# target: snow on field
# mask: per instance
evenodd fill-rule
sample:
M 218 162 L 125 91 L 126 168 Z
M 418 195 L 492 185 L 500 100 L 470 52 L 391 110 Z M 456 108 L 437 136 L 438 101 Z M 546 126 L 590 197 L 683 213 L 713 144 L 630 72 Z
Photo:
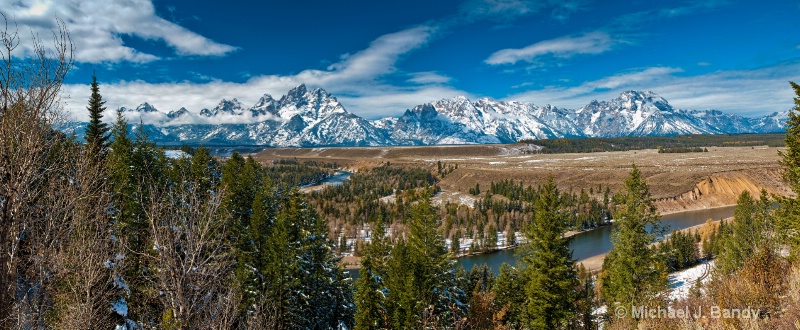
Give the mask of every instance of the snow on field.
M 670 274 L 668 278 L 670 289 L 669 298 L 675 300 L 679 300 L 687 298 L 690 290 L 699 279 L 703 283 L 707 283 L 710 279 L 710 272 L 713 267 L 714 262 L 713 260 L 709 262 L 703 262 L 691 268 L 676 272 Z
M 192 156 L 190 155 L 185 152 L 181 150 L 165 150 L 165 155 L 167 158 L 174 159 L 178 159 L 190 157 Z

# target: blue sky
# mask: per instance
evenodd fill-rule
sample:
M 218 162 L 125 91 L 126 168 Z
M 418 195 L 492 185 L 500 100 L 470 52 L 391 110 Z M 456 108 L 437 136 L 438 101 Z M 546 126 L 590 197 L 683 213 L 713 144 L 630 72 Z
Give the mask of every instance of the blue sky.
M 627 90 L 651 90 L 666 98 L 674 107 L 686 109 L 715 109 L 752 116 L 791 109 L 793 94 L 786 81 L 800 79 L 800 1 L 616 1 L 566 0 L 308 1 L 257 1 L 43 0 L 0 0 L 0 10 L 16 23 L 24 38 L 32 32 L 45 36 L 57 16 L 66 22 L 76 47 L 76 65 L 64 86 L 66 107 L 80 119 L 84 113 L 91 73 L 96 72 L 109 108 L 132 107 L 146 101 L 166 112 L 184 106 L 193 111 L 213 107 L 221 98 L 236 98 L 250 106 L 265 92 L 278 97 L 300 83 L 329 90 L 350 111 L 369 119 L 398 114 L 418 104 L 462 94 L 474 100 L 483 97 L 577 108 L 595 99 L 608 100 Z M 29 49 L 23 40 L 20 55 Z

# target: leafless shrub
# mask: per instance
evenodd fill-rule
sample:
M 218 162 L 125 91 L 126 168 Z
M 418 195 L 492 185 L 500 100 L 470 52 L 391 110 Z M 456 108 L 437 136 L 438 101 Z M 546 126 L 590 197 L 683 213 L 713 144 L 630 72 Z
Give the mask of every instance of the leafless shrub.
M 155 284 L 162 293 L 160 299 L 165 311 L 163 321 L 165 328 L 186 329 L 211 329 L 230 328 L 234 321 L 238 303 L 232 290 L 231 276 L 233 269 L 233 257 L 225 236 L 227 232 L 227 220 L 219 209 L 222 198 L 222 193 L 196 192 L 194 182 L 175 183 L 163 189 L 151 189 L 155 195 L 146 214 L 150 223 L 154 247 Z
M 82 156 L 81 147 L 58 130 L 65 122 L 59 96 L 64 78 L 72 66 L 73 45 L 65 25 L 59 20 L 57 30 L 53 32 L 53 45 L 46 48 L 40 38 L 34 35 L 32 53 L 19 55 L 20 36 L 3 15 L 5 25 L 0 32 L 0 328 L 41 328 L 51 322 L 65 328 L 85 328 L 109 323 L 110 272 L 102 265 L 109 259 L 108 219 L 104 212 L 108 205 L 98 167 L 91 165 Z

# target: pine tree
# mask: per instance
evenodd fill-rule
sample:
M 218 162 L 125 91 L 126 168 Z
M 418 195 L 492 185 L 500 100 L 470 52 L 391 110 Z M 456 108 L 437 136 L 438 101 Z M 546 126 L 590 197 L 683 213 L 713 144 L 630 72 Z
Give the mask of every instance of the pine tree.
M 567 231 L 567 220 L 561 205 L 559 193 L 551 177 L 542 188 L 539 197 L 536 201 L 534 218 L 526 233 L 529 242 L 522 260 L 526 266 L 524 270 L 528 281 L 525 286 L 526 300 L 526 306 L 523 317 L 526 327 L 532 329 L 556 329 L 569 327 L 570 322 L 574 315 L 576 300 L 576 287 L 579 283 L 571 250 L 569 246 L 570 240 L 562 235 Z
M 108 134 L 109 129 L 106 123 L 102 122 L 103 113 L 106 109 L 104 106 L 105 102 L 99 92 L 99 86 L 95 75 L 92 75 L 91 94 L 88 107 L 90 121 L 87 125 L 85 135 L 85 139 L 87 148 L 91 157 L 103 157 L 108 144 Z
M 624 205 L 615 213 L 615 230 L 612 236 L 613 247 L 604 261 L 601 277 L 602 285 L 602 296 L 608 304 L 619 303 L 628 308 L 632 306 L 640 306 L 650 301 L 666 287 L 666 276 L 663 262 L 655 258 L 654 251 L 648 247 L 663 231 L 660 225 L 660 217 L 651 199 L 649 189 L 638 168 L 634 165 L 629 177 L 625 182 L 625 193 L 621 198 Z
M 390 319 L 390 328 L 397 329 L 414 328 L 418 327 L 416 321 L 418 316 L 416 309 L 416 297 L 413 288 L 413 271 L 410 267 L 411 261 L 410 262 L 409 249 L 405 240 L 399 239 L 392 247 L 389 260 L 387 262 L 387 269 L 388 275 L 386 281 L 388 292 L 386 298 L 387 313 Z
M 410 268 L 413 272 L 412 281 L 412 291 L 417 299 L 416 304 L 417 315 L 421 315 L 426 310 L 433 310 L 433 314 L 446 323 L 450 323 L 457 314 L 465 312 L 460 309 L 464 294 L 457 288 L 453 263 L 449 260 L 447 250 L 441 236 L 437 231 L 438 226 L 436 210 L 431 204 L 431 196 L 426 190 L 412 210 L 412 214 L 408 242 L 410 261 Z
M 333 244 L 328 240 L 327 227 L 323 219 L 316 215 L 296 189 L 281 197 L 267 184 L 257 195 L 253 204 L 253 213 L 250 219 L 250 239 L 253 245 L 247 261 L 255 272 L 243 281 L 246 291 L 254 291 L 253 297 L 245 300 L 272 304 L 264 307 L 273 313 L 274 319 L 280 328 L 327 329 L 343 326 L 350 327 L 353 322 L 352 287 L 338 264 L 339 259 L 333 255 Z
M 504 311 L 502 319 L 506 325 L 513 329 L 521 327 L 522 323 L 522 316 L 525 305 L 526 297 L 524 289 L 527 281 L 523 274 L 517 269 L 503 262 L 499 270 L 494 289 L 497 295 L 495 302 Z
M 753 252 L 755 247 L 755 227 L 754 223 L 755 207 L 755 203 L 748 191 L 743 191 L 739 196 L 734 214 L 734 221 L 732 225 L 732 231 L 731 235 L 726 236 L 722 244 L 722 250 L 715 264 L 715 270 L 721 274 L 729 274 L 742 267 Z
M 577 329 L 591 330 L 597 328 L 595 323 L 593 314 L 596 308 L 595 297 L 595 284 L 590 271 L 584 268 L 583 264 L 579 264 L 577 270 L 577 275 L 580 281 L 577 292 L 576 309 L 576 317 L 573 321 L 572 328 Z
M 208 149 L 202 146 L 201 146 L 196 149 L 191 161 L 190 174 L 197 184 L 197 191 L 201 193 L 211 190 L 218 184 L 221 178 L 220 175 L 219 164 L 211 155 Z
M 112 141 L 106 164 L 108 170 L 111 187 L 113 213 L 112 217 L 114 221 L 119 253 L 122 258 L 118 276 L 119 280 L 127 284 L 130 291 L 128 295 L 129 315 L 133 319 L 161 314 L 155 311 L 155 303 L 158 293 L 149 281 L 153 275 L 152 270 L 147 263 L 152 252 L 152 232 L 145 213 L 151 202 L 151 198 L 157 192 L 150 190 L 165 185 L 166 163 L 163 151 L 150 142 L 141 127 L 136 133 L 136 139 L 132 141 L 129 137 L 128 123 L 118 110 L 116 122 L 112 128 Z M 151 324 L 156 320 L 138 319 L 142 323 Z
M 250 219 L 253 212 L 253 204 L 257 195 L 260 190 L 265 189 L 264 183 L 264 178 L 261 166 L 251 157 L 243 158 L 238 152 L 234 152 L 221 168 L 221 173 L 220 186 L 225 190 L 225 194 L 221 207 L 223 211 L 230 214 L 232 221 L 234 246 L 239 250 L 245 249 L 243 245 L 248 241 L 246 237 Z
M 438 226 L 436 210 L 431 204 L 430 192 L 426 188 L 416 204 L 411 205 L 411 218 L 409 224 L 409 232 L 406 240 L 399 240 L 393 247 L 387 264 L 388 274 L 386 281 L 388 290 L 387 299 L 387 314 L 391 316 L 391 328 L 419 328 L 421 323 L 435 319 L 440 323 L 452 325 L 459 316 L 465 313 L 463 301 L 464 293 L 458 285 L 453 264 L 449 259 L 444 241 L 437 231 Z
M 770 238 L 772 230 L 772 202 L 767 196 L 767 192 L 762 190 L 761 198 L 757 201 L 753 199 L 748 191 L 744 191 L 740 194 L 734 214 L 734 220 L 730 230 L 730 234 L 725 236 L 723 240 L 719 257 L 714 269 L 721 274 L 730 274 L 744 266 L 754 253 L 762 249 L 775 250 Z
M 284 327 L 289 326 L 291 309 L 290 300 L 294 290 L 298 285 L 299 278 L 293 278 L 297 272 L 296 246 L 299 239 L 299 228 L 292 223 L 290 218 L 285 216 L 277 217 L 278 211 L 283 202 L 273 189 L 269 180 L 265 180 L 255 197 L 252 206 L 253 212 L 249 220 L 246 250 L 239 256 L 240 270 L 240 280 L 246 293 L 245 303 L 254 304 L 258 302 L 270 305 L 263 309 L 270 310 L 277 323 Z
M 389 327 L 389 319 L 386 307 L 386 285 L 384 280 L 388 272 L 386 262 L 389 250 L 385 237 L 385 232 L 382 219 L 378 219 L 375 223 L 371 235 L 371 242 L 366 248 L 361 261 L 360 276 L 355 285 L 356 289 L 354 297 L 354 302 L 356 307 L 355 324 L 355 329 L 384 329 Z
M 788 114 L 789 119 L 786 123 L 786 135 L 785 139 L 786 147 L 786 151 L 778 151 L 781 158 L 780 163 L 783 168 L 783 177 L 785 182 L 787 182 L 796 195 L 800 196 L 800 85 L 790 82 L 796 96 L 794 98 L 795 107 Z M 800 259 L 800 198 L 783 197 L 778 200 L 780 204 L 778 215 L 782 238 L 787 242 L 790 248 L 790 259 L 795 261 Z
M 129 318 L 135 319 L 144 316 L 149 312 L 145 298 L 139 290 L 144 284 L 142 271 L 144 259 L 140 253 L 143 249 L 145 243 L 140 241 L 140 233 L 146 233 L 148 229 L 144 215 L 144 209 L 138 197 L 138 184 L 132 157 L 134 146 L 129 136 L 128 124 L 121 112 L 117 112 L 117 119 L 111 130 L 112 141 L 107 160 L 113 210 L 112 217 L 114 224 L 114 234 L 117 238 L 115 247 L 119 256 L 124 256 L 114 269 L 116 280 L 127 285 L 131 290 L 123 293 L 123 298 L 128 302 L 129 310 Z

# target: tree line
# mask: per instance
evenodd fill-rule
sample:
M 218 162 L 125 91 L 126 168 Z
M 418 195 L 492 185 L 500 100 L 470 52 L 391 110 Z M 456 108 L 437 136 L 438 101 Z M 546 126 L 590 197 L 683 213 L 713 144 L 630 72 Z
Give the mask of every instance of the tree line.
M 769 134 L 723 134 L 717 135 L 703 134 L 672 136 L 625 137 L 615 138 L 570 138 L 535 140 L 522 140 L 517 143 L 533 145 L 542 147 L 531 153 L 544 153 L 548 154 L 559 153 L 581 153 L 638 150 L 647 149 L 686 149 L 716 147 L 766 146 L 775 147 L 785 147 L 784 134 L 767 133 Z

